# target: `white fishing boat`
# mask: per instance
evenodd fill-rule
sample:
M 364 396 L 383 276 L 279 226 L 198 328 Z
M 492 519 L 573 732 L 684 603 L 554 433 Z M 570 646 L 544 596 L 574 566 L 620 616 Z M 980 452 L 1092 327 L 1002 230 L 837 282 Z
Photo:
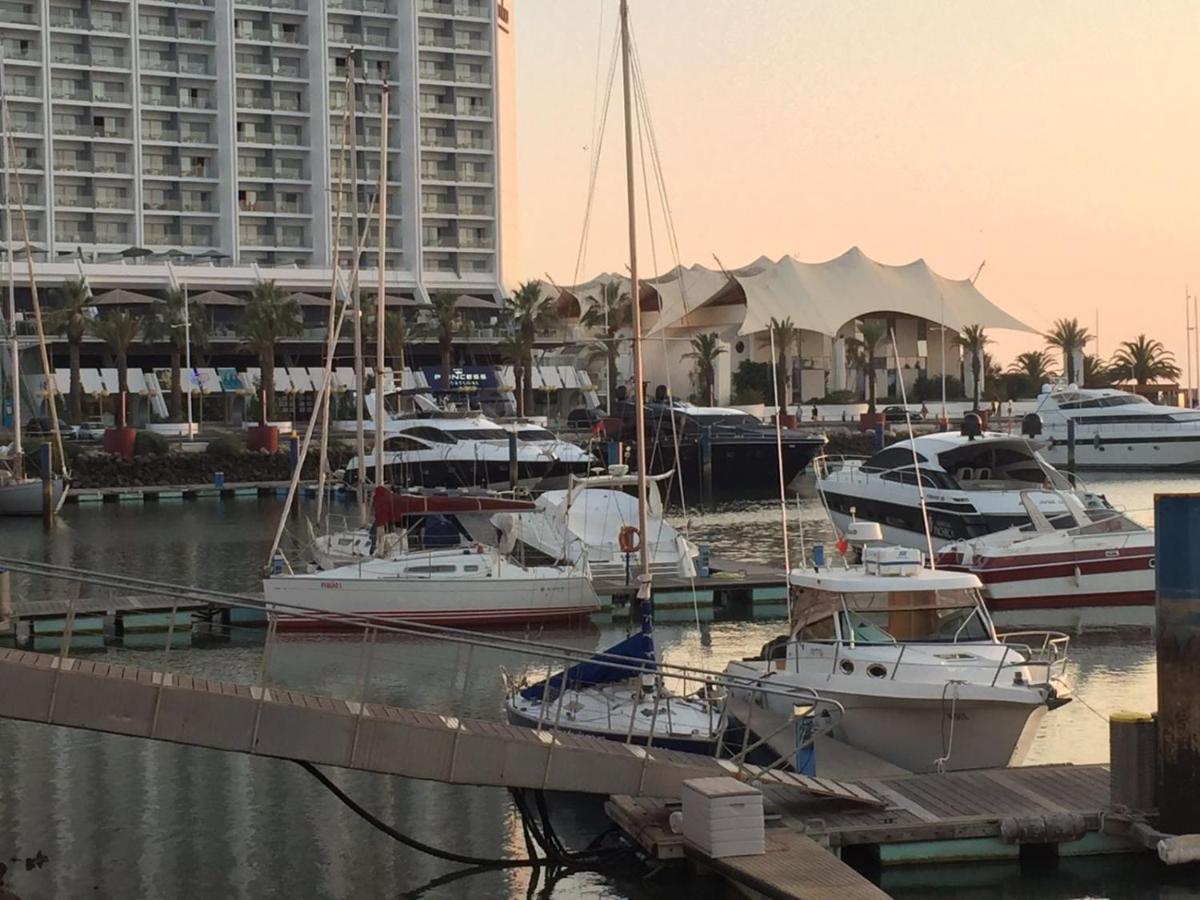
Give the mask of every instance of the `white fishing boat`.
M 1103 497 L 1080 489 L 1044 460 L 1036 443 L 1026 437 L 986 432 L 981 433 L 964 423 L 963 433 L 932 433 L 896 442 L 868 458 L 823 456 L 814 461 L 817 489 L 830 518 L 840 534 L 855 520 L 879 523 L 886 542 L 924 550 L 932 543 L 935 550 L 944 544 L 1032 524 L 1025 500 L 1029 498 L 1044 517 L 1066 527 L 1068 511 L 1063 497 L 1074 494 L 1088 512 L 1107 517 L 1112 508 Z
M 268 607 L 285 614 L 280 628 L 326 627 L 321 615 L 287 613 L 290 606 L 325 612 L 454 625 L 523 624 L 587 616 L 599 610 L 599 601 L 592 588 L 585 564 L 573 566 L 522 561 L 514 546 L 502 546 L 493 527 L 487 536 L 480 531 L 490 516 L 501 510 L 527 511 L 531 504 L 494 498 L 488 500 L 451 495 L 393 495 L 381 487 L 374 496 L 375 536 L 383 536 L 385 527 L 400 526 L 399 545 L 392 553 L 327 570 L 301 574 L 281 573 L 264 578 L 264 594 Z
M 633 572 L 639 550 L 627 538 L 639 525 L 638 496 L 627 491 L 637 489 L 639 479 L 623 466 L 612 466 L 607 473 L 582 477 L 572 476 L 565 490 L 546 491 L 535 500 L 536 512 L 513 514 L 495 523 L 504 530 L 510 530 L 516 539 L 552 558 L 572 562 L 586 559 L 593 577 L 620 577 Z M 647 533 L 643 540 L 647 550 L 651 573 L 684 578 L 694 578 L 696 549 L 665 518 L 659 485 L 673 476 L 671 471 L 648 478 L 645 497 Z
M 1073 628 L 1153 625 L 1155 599 L 1155 533 L 1114 509 L 1107 515 L 1088 514 L 1074 493 L 1066 493 L 1061 497 L 1067 509 L 1067 527 L 1044 516 L 1031 496 L 1022 497 L 1032 524 L 946 545 L 937 553 L 937 568 L 969 572 L 981 580 L 989 611 L 997 622 L 1012 626 L 1065 627 Z
M 980 581 L 970 573 L 925 569 L 920 551 L 890 546 L 864 548 L 864 564 L 847 567 L 818 565 L 792 571 L 789 580 L 792 632 L 767 644 L 758 657 L 730 663 L 725 673 L 746 683 L 731 689 L 735 698 L 758 704 L 777 716 L 788 716 L 786 696 L 757 692 L 758 686 L 810 688 L 845 708 L 832 736 L 913 772 L 1007 766 L 1022 761 L 1044 714 L 1070 700 L 1062 679 L 1068 637 L 1052 632 L 1024 632 L 999 636 L 980 596 Z

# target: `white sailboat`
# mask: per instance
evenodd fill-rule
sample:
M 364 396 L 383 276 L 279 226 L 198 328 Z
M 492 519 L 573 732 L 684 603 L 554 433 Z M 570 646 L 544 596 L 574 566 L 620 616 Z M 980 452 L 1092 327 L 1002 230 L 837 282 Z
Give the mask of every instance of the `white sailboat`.
M 13 442 L 0 453 L 0 516 L 38 516 L 44 513 L 43 480 L 29 477 L 25 473 L 21 410 L 20 345 L 16 327 L 15 281 L 12 220 L 13 196 L 10 183 L 9 154 L 12 148 L 3 52 L 0 46 L 0 163 L 0 171 L 3 175 L 4 209 L 2 235 L 6 252 L 7 302 L 4 318 L 8 333 L 10 396 L 12 407 Z M 66 483 L 63 477 L 51 476 L 51 502 L 56 512 L 66 497 Z M 54 381 L 47 370 L 46 379 L 48 403 L 54 404 Z M 56 443 L 61 458 L 62 446 L 57 427 L 57 417 L 52 411 Z M 28 234 L 25 234 L 25 252 L 30 253 Z M 44 362 L 46 357 L 43 341 L 42 348 Z
M 702 693 L 674 697 L 667 689 L 658 671 L 657 651 L 652 638 L 652 582 L 649 517 L 643 360 L 636 233 L 636 217 L 631 100 L 631 69 L 628 0 L 621 0 L 620 7 L 628 225 L 632 311 L 632 348 L 634 365 L 637 480 L 637 526 L 622 526 L 623 543 L 635 548 L 638 556 L 637 594 L 642 618 L 641 631 L 596 656 L 592 661 L 573 666 L 545 681 L 530 685 L 509 684 L 504 707 L 510 722 L 539 728 L 549 722 L 576 733 L 652 746 L 662 746 L 711 753 L 719 744 L 723 722 L 722 707 Z

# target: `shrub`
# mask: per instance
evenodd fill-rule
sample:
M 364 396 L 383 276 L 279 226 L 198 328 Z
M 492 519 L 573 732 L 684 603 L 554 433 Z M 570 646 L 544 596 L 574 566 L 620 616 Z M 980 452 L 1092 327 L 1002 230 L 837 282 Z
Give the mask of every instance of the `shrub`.
M 170 445 L 166 437 L 158 433 L 149 431 L 138 431 L 135 438 L 134 451 L 134 456 L 163 456 L 168 454 L 170 450 Z
M 205 452 L 210 457 L 225 460 L 241 455 L 244 449 L 240 435 L 230 433 L 221 435 L 208 442 Z
M 773 395 L 772 368 L 769 363 L 760 363 L 749 360 L 742 360 L 732 378 L 734 403 L 746 405 L 765 402 L 765 398 Z

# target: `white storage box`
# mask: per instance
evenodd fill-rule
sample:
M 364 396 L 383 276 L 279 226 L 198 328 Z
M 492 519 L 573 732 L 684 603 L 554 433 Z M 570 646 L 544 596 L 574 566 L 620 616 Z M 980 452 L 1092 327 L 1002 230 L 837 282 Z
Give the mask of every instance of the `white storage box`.
M 760 791 L 731 777 L 719 776 L 684 781 L 682 792 L 683 838 L 712 858 L 765 854 L 763 799 Z
M 870 575 L 897 576 L 910 576 L 919 573 L 923 566 L 924 558 L 922 553 L 917 549 L 895 546 L 873 547 L 864 547 L 862 554 L 865 571 Z

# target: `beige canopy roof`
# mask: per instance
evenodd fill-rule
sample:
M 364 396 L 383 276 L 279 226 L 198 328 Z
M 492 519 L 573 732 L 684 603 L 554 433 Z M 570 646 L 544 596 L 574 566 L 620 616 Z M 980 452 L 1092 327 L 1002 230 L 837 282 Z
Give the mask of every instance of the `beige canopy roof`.
M 771 318 L 789 318 L 804 328 L 834 337 L 845 323 L 873 312 L 894 311 L 944 323 L 958 332 L 967 324 L 1031 332 L 1035 331 L 988 300 L 969 280 L 953 280 L 936 273 L 921 258 L 905 265 L 888 265 L 871 260 L 856 246 L 837 258 L 819 263 L 802 263 L 787 255 L 775 263 L 765 256 L 739 269 L 725 270 L 696 266 L 675 272 L 654 282 L 662 300 L 662 313 L 653 330 L 674 326 L 687 327 L 689 314 L 701 307 L 744 303 L 745 312 L 737 333 L 750 334 L 765 330 Z

